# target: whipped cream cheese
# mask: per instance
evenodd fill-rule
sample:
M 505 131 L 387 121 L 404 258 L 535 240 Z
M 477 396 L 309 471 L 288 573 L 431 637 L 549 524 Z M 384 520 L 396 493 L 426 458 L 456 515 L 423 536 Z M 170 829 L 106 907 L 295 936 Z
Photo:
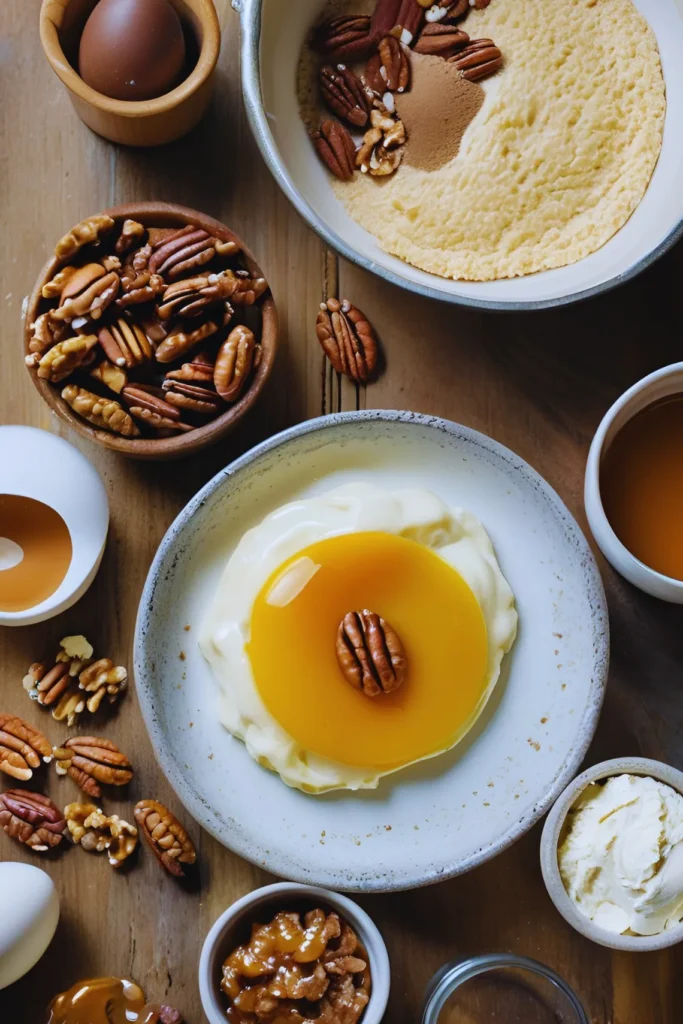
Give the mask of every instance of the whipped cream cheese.
M 683 797 L 669 786 L 649 777 L 622 775 L 609 778 L 604 785 L 594 783 L 588 786 L 570 813 L 568 833 L 558 852 L 559 867 L 566 890 L 578 909 L 600 927 L 616 934 L 655 935 L 680 923 L 683 918 Z

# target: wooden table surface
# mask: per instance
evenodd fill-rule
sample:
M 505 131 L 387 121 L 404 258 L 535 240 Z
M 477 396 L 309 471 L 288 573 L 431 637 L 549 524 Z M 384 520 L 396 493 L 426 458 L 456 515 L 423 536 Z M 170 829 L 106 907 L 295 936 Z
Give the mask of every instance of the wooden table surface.
M 0 708 L 39 724 L 54 742 L 64 739 L 64 729 L 27 700 L 20 681 L 29 663 L 52 652 L 62 635 L 83 631 L 102 652 L 129 666 L 137 604 L 151 559 L 166 528 L 193 493 L 220 468 L 256 442 L 300 420 L 342 408 L 391 407 L 442 415 L 483 431 L 515 450 L 551 482 L 583 525 L 582 480 L 591 436 L 608 405 L 642 374 L 683 357 L 683 250 L 680 246 L 628 287 L 575 308 L 525 315 L 480 314 L 415 297 L 329 255 L 276 188 L 251 139 L 240 97 L 237 17 L 224 0 L 218 4 L 224 35 L 215 99 L 205 122 L 186 140 L 157 151 L 122 150 L 98 138 L 82 125 L 43 57 L 38 36 L 39 0 L 3 0 L 0 4 L 0 346 L 0 422 L 30 424 L 69 437 L 101 471 L 109 496 L 113 520 L 103 565 L 89 594 L 58 620 L 25 629 L 0 629 Z M 21 305 L 55 240 L 81 217 L 117 203 L 148 198 L 180 202 L 220 218 L 245 238 L 266 271 L 282 317 L 282 346 L 270 387 L 245 426 L 214 450 L 188 462 L 143 465 L 97 450 L 59 424 L 40 401 L 21 359 Z M 0 993 L 0 1021 L 39 1024 L 50 997 L 85 976 L 132 975 L 152 997 L 178 1005 L 190 1024 L 203 1022 L 196 979 L 199 950 L 211 922 L 238 896 L 272 879 L 223 848 L 191 822 L 156 765 L 132 687 L 106 734 L 134 757 L 137 774 L 126 797 L 106 805 L 128 818 L 137 798 L 152 796 L 168 803 L 189 826 L 198 844 L 202 882 L 200 894 L 183 893 L 144 850 L 135 869 L 118 878 L 104 860 L 71 849 L 45 863 L 0 832 L 0 858 L 44 864 L 60 889 L 62 914 L 57 936 L 42 961 L 21 981 Z M 584 940 L 559 918 L 545 891 L 538 865 L 539 827 L 504 854 L 465 877 L 414 892 L 360 899 L 385 934 L 393 966 L 393 992 L 386 1020 L 394 1024 L 416 1023 L 425 986 L 438 967 L 458 954 L 508 950 L 535 957 L 553 966 L 578 990 L 595 1024 L 679 1024 L 683 1016 L 683 955 L 680 950 L 637 956 L 609 952 Z M 683 767 L 683 610 L 648 599 L 621 580 L 602 562 L 612 618 L 613 656 L 606 705 L 588 763 L 619 754 L 642 754 Z M 384 341 L 388 371 L 368 392 L 337 380 L 325 369 L 313 328 L 319 300 L 337 287 L 368 313 Z M 50 773 L 48 791 L 62 805 L 77 796 L 74 786 Z

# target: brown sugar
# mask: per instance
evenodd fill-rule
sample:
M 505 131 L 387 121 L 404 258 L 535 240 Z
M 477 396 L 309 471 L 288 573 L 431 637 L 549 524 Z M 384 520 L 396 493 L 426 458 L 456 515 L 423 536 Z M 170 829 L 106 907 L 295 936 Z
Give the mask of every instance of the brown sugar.
M 440 57 L 411 53 L 412 83 L 410 90 L 396 97 L 398 115 L 404 123 L 408 139 L 404 163 L 421 170 L 435 171 L 457 155 L 464 133 L 482 106 L 485 94 L 480 85 L 464 80 L 457 69 Z

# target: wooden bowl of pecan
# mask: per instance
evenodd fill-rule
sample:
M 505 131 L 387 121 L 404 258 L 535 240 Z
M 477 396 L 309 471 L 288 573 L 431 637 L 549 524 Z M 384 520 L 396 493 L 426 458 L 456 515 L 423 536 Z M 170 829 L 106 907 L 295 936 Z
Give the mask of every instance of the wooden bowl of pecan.
M 37 389 L 52 410 L 85 438 L 125 455 L 143 459 L 169 459 L 191 454 L 221 439 L 254 404 L 269 377 L 277 350 L 278 324 L 275 304 L 259 265 L 239 237 L 213 218 L 175 204 L 142 203 L 120 206 L 84 220 L 61 239 L 39 277 L 28 305 L 25 323 L 25 360 Z

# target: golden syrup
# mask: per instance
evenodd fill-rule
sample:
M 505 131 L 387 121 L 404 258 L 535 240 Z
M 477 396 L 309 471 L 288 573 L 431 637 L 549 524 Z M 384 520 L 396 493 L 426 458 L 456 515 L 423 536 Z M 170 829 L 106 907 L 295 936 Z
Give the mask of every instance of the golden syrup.
M 604 510 L 615 533 L 627 549 L 644 564 L 664 575 L 677 580 L 683 580 L 683 396 L 674 396 L 653 404 L 636 415 L 618 432 L 605 454 L 601 470 L 601 491 Z
M 344 764 L 389 770 L 448 749 L 467 731 L 485 694 L 487 683 L 487 629 L 478 601 L 467 583 L 444 559 L 422 544 L 393 534 L 377 532 L 345 534 L 312 544 L 276 571 L 257 597 L 252 613 L 250 637 L 247 649 L 258 691 L 273 718 L 306 750 Z M 369 698 L 349 685 L 341 672 L 336 658 L 336 635 L 340 621 L 348 611 L 370 608 L 392 625 L 404 645 L 408 667 L 406 681 L 397 691 Z M 317 568 L 297 594 L 283 606 L 269 601 L 275 582 L 287 572 L 287 566 L 306 561 Z
M 25 496 L 0 494 L 0 612 L 18 612 L 33 608 L 51 596 L 62 583 L 72 559 L 72 541 L 67 525 L 61 516 L 47 504 Z
M 55 997 L 48 1008 L 47 1024 L 159 1024 L 161 1008 L 146 1003 L 142 989 L 133 981 L 111 977 L 80 981 L 66 992 Z

